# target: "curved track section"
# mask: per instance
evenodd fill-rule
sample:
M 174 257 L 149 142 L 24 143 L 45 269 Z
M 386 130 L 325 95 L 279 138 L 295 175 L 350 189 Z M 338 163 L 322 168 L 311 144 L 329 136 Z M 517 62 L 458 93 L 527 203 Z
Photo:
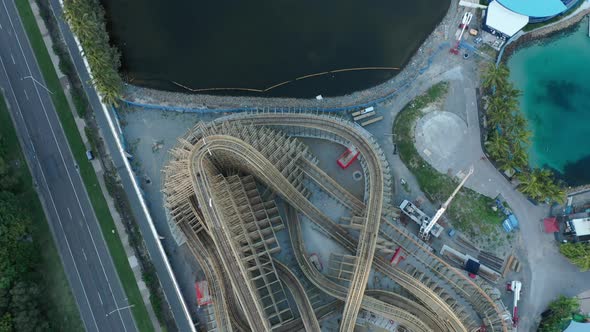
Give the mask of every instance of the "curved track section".
M 357 147 L 369 166 L 369 182 L 372 189 L 367 203 L 366 222 L 361 230 L 356 253 L 357 258 L 345 303 L 344 313 L 340 330 L 345 331 L 353 330 L 369 276 L 374 255 L 383 202 L 383 172 L 379 158 L 373 149 L 371 142 L 349 123 L 333 118 L 303 114 L 294 114 L 293 116 L 276 118 L 263 116 L 252 118 L 272 125 L 272 119 L 279 120 L 274 122 L 275 125 L 298 126 L 326 131 L 341 137 Z M 214 151 L 224 152 L 242 160 L 244 167 L 285 198 L 300 211 L 310 213 L 309 217 L 314 220 L 326 217 L 297 190 L 284 177 L 263 155 L 251 146 L 234 137 L 228 136 L 213 135 L 204 140 L 199 140 L 193 148 L 190 166 L 193 184 L 199 201 L 206 202 L 212 197 L 211 185 L 208 180 L 209 176 L 199 176 L 206 171 L 207 155 L 211 156 Z M 219 217 L 219 212 L 215 211 L 215 206 L 202 209 L 203 213 L 213 226 L 212 234 L 220 254 L 224 259 L 224 264 L 236 264 L 240 267 L 238 251 L 228 237 L 229 231 Z M 253 323 L 262 313 L 262 308 L 254 301 L 247 302 L 247 298 L 256 299 L 255 291 L 250 287 L 244 287 L 238 296 L 242 305 L 252 309 L 248 319 Z M 245 283 L 246 270 L 242 267 L 240 273 L 236 272 L 229 276 L 236 285 Z M 267 173 L 273 173 L 274 177 L 269 177 Z
M 362 308 L 391 320 L 397 321 L 412 331 L 444 331 L 445 327 L 440 324 L 438 320 L 432 320 L 432 316 L 426 308 L 410 300 L 401 301 L 399 295 L 389 292 L 383 291 L 379 293 L 390 300 L 384 301 L 365 295 L 362 301 Z M 345 291 L 344 287 L 328 279 L 316 269 L 306 256 L 301 233 L 300 223 L 295 212 L 292 208 L 287 207 L 287 221 L 289 234 L 295 257 L 300 267 L 308 279 L 314 283 L 318 288 L 330 295 L 337 298 L 343 298 Z
M 361 128 L 339 118 L 306 114 L 258 113 L 235 115 L 216 120 L 209 126 L 201 124 L 179 141 L 179 146 L 170 153 L 176 158 L 174 168 L 166 170 L 166 181 L 176 187 L 167 192 L 167 206 L 178 223 L 191 222 L 192 228 L 206 233 L 212 240 L 220 266 L 210 266 L 211 271 L 223 270 L 237 300 L 234 305 L 241 308 L 251 329 L 255 331 L 271 330 L 255 286 L 248 278 L 249 266 L 243 262 L 243 251 L 232 238 L 231 226 L 223 222 L 230 217 L 228 210 L 219 208 L 216 203 L 220 200 L 219 181 L 224 181 L 219 168 L 228 165 L 232 169 L 252 175 L 272 191 L 278 194 L 290 205 L 322 228 L 350 252 L 357 254 L 349 288 L 328 279 L 313 268 L 305 256 L 302 243 L 292 237 L 299 224 L 289 226 L 293 246 L 299 255 L 298 262 L 308 278 L 323 291 L 345 302 L 341 331 L 353 330 L 360 307 L 399 322 L 414 331 L 456 331 L 467 332 L 474 329 L 474 321 L 463 322 L 456 312 L 458 302 L 447 303 L 440 295 L 405 271 L 392 267 L 380 258 L 374 256 L 380 225 L 385 226 L 407 241 L 416 241 L 382 216 L 383 195 L 383 157 L 376 152 L 374 140 Z M 273 150 L 272 144 L 256 148 L 226 130 L 232 123 L 247 126 L 297 127 L 302 129 L 325 132 L 353 145 L 359 149 L 367 166 L 370 189 L 366 203 L 352 197 L 336 183 L 323 188 L 337 195 L 341 195 L 347 204 L 364 219 L 358 238 L 352 237 L 347 230 L 333 221 L 307 199 L 301 186 L 294 186 L 293 177 L 301 177 L 301 170 L 295 175 L 289 173 L 289 169 L 305 162 L 305 158 L 289 148 Z M 370 291 L 371 296 L 366 295 L 365 290 L 372 264 L 378 269 L 416 297 L 422 303 L 415 303 L 396 294 L 382 291 Z M 501 312 L 483 290 L 476 288 L 472 293 L 484 295 L 483 303 L 473 307 L 480 315 L 497 325 L 489 325 L 495 330 L 508 331 Z M 312 314 L 304 299 L 296 299 L 302 318 Z M 418 244 L 414 253 L 440 260 L 426 248 Z M 228 327 L 227 316 L 224 312 L 218 318 Z M 275 156 L 287 153 L 292 159 L 280 159 Z M 305 173 L 312 178 L 324 176 L 317 173 Z M 228 311 L 228 306 L 216 306 L 216 310 Z M 192 215 L 197 216 L 198 222 L 191 221 Z M 221 288 L 215 296 L 224 296 Z M 287 320 L 284 326 L 297 324 Z M 280 162 L 274 165 L 268 158 Z
M 316 318 L 314 310 L 305 292 L 304 288 L 295 275 L 291 272 L 287 266 L 275 260 L 274 263 L 281 278 L 281 281 L 285 283 L 296 301 L 297 306 L 301 316 L 302 321 L 306 331 L 319 331 L 321 330 L 318 319 Z

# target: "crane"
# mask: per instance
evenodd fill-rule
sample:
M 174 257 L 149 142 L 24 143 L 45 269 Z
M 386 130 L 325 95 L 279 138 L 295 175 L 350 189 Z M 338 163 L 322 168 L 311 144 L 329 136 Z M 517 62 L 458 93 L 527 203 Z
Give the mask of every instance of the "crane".
M 429 240 L 430 232 L 434 226 L 446 210 L 448 206 L 452 200 L 465 183 L 469 177 L 473 174 L 474 170 L 473 164 L 471 165 L 469 170 L 463 179 L 459 184 L 454 191 L 449 197 L 441 206 L 438 210 L 433 218 L 428 222 L 424 222 L 421 226 L 420 231 L 420 235 L 423 240 Z
M 466 12 L 463 17 L 462 20 L 461 26 L 461 31 L 457 40 L 455 47 L 451 49 L 451 51 L 454 55 L 458 53 L 458 49 L 464 33 L 472 19 L 473 15 L 471 12 Z
M 519 281 L 515 280 L 507 284 L 506 287 L 507 291 L 512 292 L 514 293 L 513 304 L 513 327 L 517 327 L 519 321 L 518 312 L 518 302 L 520 298 L 522 287 L 522 283 Z

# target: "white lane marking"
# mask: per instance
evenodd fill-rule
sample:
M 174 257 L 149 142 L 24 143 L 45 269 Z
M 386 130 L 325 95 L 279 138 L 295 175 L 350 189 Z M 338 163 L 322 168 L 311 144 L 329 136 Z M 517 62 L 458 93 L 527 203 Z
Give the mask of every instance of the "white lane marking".
M 86 219 L 83 209 L 71 176 L 66 163 L 54 130 L 39 91 L 37 85 L 33 83 L 37 96 L 39 100 L 45 116 L 50 128 L 50 130 L 63 163 L 79 207 L 83 218 Z M 33 75 L 17 33 L 7 7 L 5 0 L 2 0 L 3 5 L 8 17 L 12 29 L 15 33 L 15 36 L 28 71 L 29 75 L 33 78 Z M 114 294 L 99 253 L 87 223 L 86 224 L 87 228 L 91 238 L 104 275 L 107 282 L 115 305 L 117 304 Z M 124 330 L 127 331 L 127 330 L 121 314 L 119 311 L 119 317 Z M 24 31 L 21 20 L 17 22 L 21 24 L 21 29 Z M 78 172 L 78 177 L 80 177 L 80 183 L 84 184 Z M 61 128 L 61 122 L 58 121 L 60 126 Z M 28 39 L 25 33 L 25 37 Z
M 23 89 L 25 96 L 26 99 L 29 100 L 29 97 L 26 91 L 26 89 Z
M 72 250 L 67 237 L 64 230 L 63 225 L 55 204 L 53 196 L 50 190 L 44 173 L 41 167 L 40 162 L 36 158 L 38 167 L 40 171 L 46 188 L 48 193 L 60 227 L 66 243 L 66 245 L 79 281 L 83 291 L 84 296 L 88 305 L 89 310 L 96 329 L 98 331 L 100 331 L 95 318 L 90 303 L 75 260 L 73 254 Z M 11 82 L 8 76 L 6 68 L 0 56 L 0 63 L 2 67 L 4 72 L 13 97 L 15 101 L 16 108 L 24 122 L 24 118 L 19 104 Z M 25 132 L 32 147 L 32 140 L 26 124 L 23 127 L 25 128 Z
M 11 54 L 10 53 L 13 64 L 16 64 L 15 59 L 12 53 Z
M 73 219 L 72 216 L 71 212 L 69 208 L 67 208 L 67 209 L 70 219 Z
M 87 256 L 83 248 L 80 250 L 82 250 L 82 254 L 83 254 L 85 260 L 87 261 L 87 259 L 88 261 Z
M 99 292 L 98 294 L 97 292 L 99 300 L 101 304 L 102 305 L 103 305 L 103 301 Z

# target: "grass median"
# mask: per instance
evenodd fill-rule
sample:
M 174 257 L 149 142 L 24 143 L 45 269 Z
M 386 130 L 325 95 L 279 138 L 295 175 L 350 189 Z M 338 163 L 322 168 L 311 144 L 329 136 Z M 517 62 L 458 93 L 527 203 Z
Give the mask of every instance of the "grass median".
M 396 118 L 394 122 L 393 130 L 400 157 L 404 163 L 416 178 L 420 187 L 427 197 L 434 203 L 442 203 L 449 197 L 458 184 L 454 179 L 437 171 L 420 156 L 414 144 L 414 129 L 416 121 L 424 115 L 423 110 L 428 106 L 441 100 L 447 94 L 447 82 L 442 82 L 433 86 L 424 94 L 419 96 L 408 104 L 404 108 Z M 477 193 L 470 189 L 463 187 L 449 207 L 447 213 L 454 227 L 468 234 L 472 235 L 491 232 L 496 229 L 502 220 L 499 214 L 490 208 L 495 205 L 494 200 Z
M 47 86 L 53 93 L 51 97 L 74 157 L 79 166 L 79 170 L 84 183 L 116 269 L 128 299 L 129 304 L 133 306 L 131 310 L 140 331 L 153 331 L 154 329 L 129 263 L 121 241 L 117 233 L 112 232 L 115 228 L 114 222 L 108 208 L 106 200 L 101 189 L 94 169 L 86 157 L 86 149 L 84 145 L 68 103 L 43 39 L 28 0 L 16 0 L 15 2 L 34 52 L 41 71 Z

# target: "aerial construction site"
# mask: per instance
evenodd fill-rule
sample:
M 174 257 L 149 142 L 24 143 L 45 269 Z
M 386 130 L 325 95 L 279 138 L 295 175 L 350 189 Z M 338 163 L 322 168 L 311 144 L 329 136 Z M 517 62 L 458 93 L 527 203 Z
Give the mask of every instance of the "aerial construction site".
M 472 280 L 466 272 L 451 265 L 436 254 L 429 244 L 399 222 L 399 211 L 391 201 L 393 185 L 389 164 L 373 137 L 359 125 L 340 117 L 305 113 L 242 113 L 218 118 L 210 122 L 200 122 L 179 139 L 164 170 L 164 189 L 167 210 L 187 238 L 187 242 L 205 274 L 210 301 L 203 308 L 209 312 L 208 331 L 314 331 L 327 330 L 328 319 L 341 331 L 354 331 L 367 316 L 387 323 L 386 331 L 511 331 L 513 327 L 510 313 L 500 300 L 500 292 L 480 278 Z M 345 164 L 358 157 L 364 184 L 362 198 L 352 193 L 323 169 L 305 142 L 309 138 L 337 143 L 355 154 Z M 307 247 L 302 227 L 306 222 L 340 249 L 319 257 Z M 316 203 L 319 195 L 341 207 L 337 217 L 332 210 Z

